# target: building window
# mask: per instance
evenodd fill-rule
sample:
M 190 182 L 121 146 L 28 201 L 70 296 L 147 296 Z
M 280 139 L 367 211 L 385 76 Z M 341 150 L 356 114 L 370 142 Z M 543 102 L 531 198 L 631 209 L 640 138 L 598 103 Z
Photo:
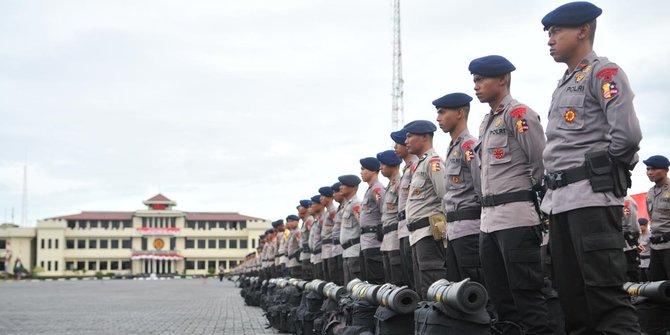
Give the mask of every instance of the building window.
M 54 261 L 54 271 L 59 271 L 58 266 L 59 261 L 58 263 L 58 261 Z
M 223 260 L 221 261 L 219 261 L 219 266 L 223 266 L 224 270 L 225 269 L 229 268 L 227 266 L 227 261 Z
M 108 229 L 109 227 L 109 221 L 101 221 L 101 228 L 104 229 Z
M 122 249 L 131 249 L 131 239 L 125 239 L 123 240 L 122 241 Z
M 74 262 L 70 261 L 67 261 L 65 265 L 65 270 L 70 271 L 74 271 Z
M 74 221 L 67 221 L 67 227 L 70 229 L 74 229 L 76 226 L 76 222 Z
M 54 248 L 57 249 L 59 249 L 59 239 L 54 239 L 54 244 L 55 244 Z
M 120 264 L 122 265 L 122 270 L 129 270 L 131 267 L 131 262 L 129 261 L 124 261 Z
M 78 261 L 77 264 L 77 270 L 85 270 L 85 262 L 83 261 Z
M 77 221 L 78 223 L 79 229 L 85 229 L 87 225 L 87 221 Z
M 205 230 L 205 226 L 206 222 L 204 221 L 199 221 L 197 222 L 198 230 Z
M 110 248 L 113 249 L 118 249 L 119 247 L 119 241 L 117 239 L 114 239 L 110 240 Z
M 216 240 L 212 239 L 208 240 L 208 248 L 211 249 L 215 249 L 216 247 Z
M 130 221 L 123 221 L 123 226 L 124 230 L 126 228 L 132 228 L 132 222 Z
M 239 223 L 240 229 L 246 229 L 247 224 L 246 221 L 240 221 L 240 225 Z
M 91 221 L 90 224 L 90 228 L 98 228 L 98 221 Z
M 40 262 L 40 267 L 43 269 L 45 269 L 45 262 L 43 261 Z
M 256 249 L 254 248 L 256 248 L 256 240 L 254 237 L 252 240 L 252 248 Z
M 48 244 L 47 242 L 48 246 L 48 249 L 52 249 L 52 239 L 48 239 Z
M 110 270 L 118 270 L 119 268 L 119 262 L 117 261 L 111 261 L 110 264 Z
M 52 262 L 51 261 L 47 261 L 47 271 L 53 271 L 51 270 L 51 266 Z
M 86 240 L 80 239 L 78 240 L 77 241 L 77 248 L 80 249 L 86 249 Z
M 201 260 L 197 261 L 197 269 L 202 270 L 206 270 L 205 266 L 205 262 L 204 260 Z
M 169 250 L 175 250 L 176 246 L 176 237 L 171 237 L 169 241 Z
M 148 242 L 146 237 L 142 237 L 141 240 L 141 246 L 142 250 L 147 250 L 147 248 Z
M 229 263 L 229 267 L 232 268 L 236 267 L 237 265 L 237 261 L 235 260 L 230 260 Z
M 227 229 L 228 228 L 228 224 L 227 221 L 220 221 L 219 224 L 219 228 L 223 229 Z
M 214 269 L 216 272 L 217 268 L 216 265 L 216 261 L 212 260 L 208 261 L 208 269 L 207 269 L 209 272 L 209 269 Z
M 240 248 L 243 249 L 247 249 L 248 247 L 248 240 L 244 239 L 241 239 L 240 242 Z
M 229 248 L 234 249 L 238 248 L 237 247 L 237 240 L 235 239 L 231 239 L 229 242 Z
M 75 241 L 72 239 L 67 239 L 66 242 L 66 249 L 74 249 L 75 247 Z
M 230 222 L 230 229 L 234 229 L 237 230 L 237 222 Z
M 170 227 L 172 228 L 176 228 L 176 219 L 177 218 L 173 217 L 169 219 L 170 221 Z
M 194 240 L 190 239 L 186 239 L 185 242 L 185 248 L 188 249 L 193 249 L 194 247 Z
M 106 239 L 101 239 L 100 242 L 100 248 L 103 249 L 107 249 L 108 247 L 108 240 Z
M 202 239 L 199 239 L 197 245 L 199 250 L 200 249 L 205 249 L 206 245 L 206 240 Z
M 101 271 L 109 269 L 108 268 L 108 262 L 106 261 L 100 261 L 100 269 Z
M 195 229 L 195 222 L 191 221 L 187 221 L 186 224 L 186 228 L 193 229 Z
M 185 263 L 185 269 L 188 270 L 192 270 L 196 269 L 194 267 L 194 261 L 190 260 L 186 260 Z
M 45 239 L 41 239 L 41 249 L 45 249 Z
M 117 229 L 117 231 L 120 227 L 120 221 L 112 221 L 112 229 Z
M 89 261 L 88 264 L 88 270 L 90 270 L 95 271 L 96 269 L 96 261 Z
M 224 239 L 220 239 L 219 241 L 218 239 L 219 249 L 225 249 L 226 247 L 226 241 L 228 241 Z
M 0 249 L 6 249 L 6 240 L 2 239 L 0 239 Z
M 90 239 L 89 242 L 89 249 L 96 249 L 97 247 L 97 240 L 95 239 Z

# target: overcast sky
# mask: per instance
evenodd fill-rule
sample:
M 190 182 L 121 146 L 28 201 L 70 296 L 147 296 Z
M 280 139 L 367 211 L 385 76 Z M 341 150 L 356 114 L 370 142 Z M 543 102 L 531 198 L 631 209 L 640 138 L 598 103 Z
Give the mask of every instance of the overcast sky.
M 21 223 L 23 165 L 28 163 L 28 226 L 43 218 L 96 210 L 131 211 L 143 208 L 142 202 L 160 192 L 178 203 L 177 209 L 188 211 L 232 211 L 268 219 L 282 218 L 295 211 L 298 200 L 315 195 L 319 187 L 332 184 L 340 174 L 359 174 L 359 159 L 391 148 L 392 13 L 390 0 L 214 1 L 30 1 L 8 0 L 0 1 L 0 220 Z M 566 66 L 548 56 L 547 36 L 540 23 L 541 17 L 565 1 L 470 1 L 416 0 L 402 2 L 402 43 L 406 121 L 435 118 L 434 99 L 457 90 L 474 95 L 468 64 L 472 59 L 490 54 L 502 54 L 518 67 L 512 76 L 512 96 L 536 110 L 545 121 L 551 95 Z M 626 71 L 636 96 L 634 103 L 644 134 L 640 152 L 641 159 L 657 153 L 669 155 L 667 104 L 670 50 L 668 42 L 670 1 L 594 1 L 604 11 L 598 22 L 595 51 L 619 64 Z M 489 106 L 474 101 L 468 125 L 474 134 Z M 651 186 L 640 163 L 634 171 L 633 193 L 644 192 Z M 443 156 L 450 139 L 440 131 L 435 138 L 435 147 Z

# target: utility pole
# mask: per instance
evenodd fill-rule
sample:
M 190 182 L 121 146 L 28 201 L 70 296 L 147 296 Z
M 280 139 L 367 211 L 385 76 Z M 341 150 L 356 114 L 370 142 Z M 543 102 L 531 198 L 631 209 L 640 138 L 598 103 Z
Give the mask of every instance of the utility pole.
M 22 200 L 21 221 L 21 226 L 23 227 L 27 227 L 28 220 L 27 215 L 28 212 L 27 208 L 28 204 L 27 195 L 27 164 L 28 163 L 24 164 L 23 175 L 23 185 Z
M 403 91 L 402 64 L 401 41 L 400 12 L 400 0 L 393 0 L 393 72 L 392 95 L 392 130 L 396 130 L 400 128 L 404 125 L 404 108 Z

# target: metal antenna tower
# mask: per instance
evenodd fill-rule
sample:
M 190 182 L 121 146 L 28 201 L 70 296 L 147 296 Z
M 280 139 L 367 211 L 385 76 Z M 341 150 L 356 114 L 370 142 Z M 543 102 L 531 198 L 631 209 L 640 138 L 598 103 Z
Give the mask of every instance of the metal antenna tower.
M 21 221 L 21 225 L 22 227 L 26 227 L 28 222 L 27 213 L 28 212 L 27 208 L 28 204 L 27 195 L 27 164 L 24 165 L 23 174 L 23 185 L 22 200 Z
M 401 41 L 400 14 L 400 0 L 393 0 L 393 71 L 392 94 L 392 129 L 396 130 L 404 125 L 404 108 L 403 91 L 402 64 Z

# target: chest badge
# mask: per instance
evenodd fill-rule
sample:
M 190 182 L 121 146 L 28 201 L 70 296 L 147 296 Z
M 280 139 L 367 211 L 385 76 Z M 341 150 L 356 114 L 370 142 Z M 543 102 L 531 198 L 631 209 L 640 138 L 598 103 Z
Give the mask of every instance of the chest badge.
M 574 109 L 570 108 L 565 112 L 564 117 L 566 121 L 566 122 L 571 123 L 575 120 L 576 116 Z
M 494 122 L 496 127 L 498 127 L 502 124 L 502 120 L 501 118 L 497 118 Z
M 419 188 L 415 188 L 412 193 L 415 197 L 416 196 L 420 195 L 421 191 Z
M 459 180 L 459 177 L 458 176 L 454 176 L 453 175 L 452 180 L 454 184 L 458 184 Z
M 502 159 L 504 157 L 504 153 L 502 149 L 498 148 L 499 149 L 495 149 L 493 153 L 496 159 Z

